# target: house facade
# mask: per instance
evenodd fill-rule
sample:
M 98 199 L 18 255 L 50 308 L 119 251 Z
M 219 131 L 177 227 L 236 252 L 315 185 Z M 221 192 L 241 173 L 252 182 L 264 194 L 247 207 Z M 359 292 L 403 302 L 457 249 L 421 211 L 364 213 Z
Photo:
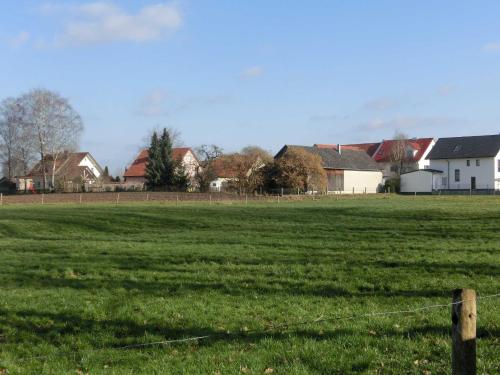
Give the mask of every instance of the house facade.
M 493 135 L 462 137 L 442 138 L 438 139 L 434 147 L 427 157 L 431 169 L 442 171 L 441 183 L 439 189 L 448 190 L 500 190 L 500 134 L 498 135 Z
M 401 174 L 416 170 L 430 168 L 430 163 L 426 158 L 436 143 L 433 138 L 415 138 L 404 140 L 384 140 L 379 143 L 351 144 L 343 145 L 344 148 L 357 148 L 364 151 L 378 163 L 382 170 L 384 181 L 393 178 L 400 176 Z
M 123 176 L 125 185 L 132 185 L 143 188 L 146 182 L 146 169 L 149 158 L 149 153 L 148 149 L 142 149 L 135 159 L 127 169 Z M 183 147 L 181 148 L 173 148 L 172 153 L 173 159 L 181 161 L 182 165 L 186 172 L 186 173 L 190 180 L 191 186 L 195 186 L 195 177 L 199 164 L 198 160 L 191 148 Z
M 51 190 L 55 189 L 67 191 L 76 191 L 85 190 L 98 183 L 103 175 L 103 170 L 93 156 L 87 152 L 80 152 L 76 153 L 66 152 L 55 158 L 50 155 L 46 156 L 44 162 L 38 162 L 27 176 L 18 177 L 16 181 L 18 191 L 31 190 L 33 191 L 46 189 Z M 44 176 L 44 166 L 45 168 L 45 179 Z
M 292 148 L 300 148 L 309 152 L 320 156 L 327 176 L 327 189 L 329 193 L 375 193 L 380 190 L 382 183 L 382 173 L 379 166 L 365 151 L 349 147 L 321 145 L 309 146 L 300 146 L 286 145 L 276 154 L 275 158 L 279 158 Z

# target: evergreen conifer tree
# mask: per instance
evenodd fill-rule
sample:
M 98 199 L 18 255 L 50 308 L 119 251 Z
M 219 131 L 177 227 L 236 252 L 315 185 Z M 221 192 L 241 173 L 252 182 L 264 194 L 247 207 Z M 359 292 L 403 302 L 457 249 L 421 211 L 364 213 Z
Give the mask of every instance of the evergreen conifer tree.
M 160 175 L 161 185 L 167 190 L 173 190 L 175 183 L 175 176 L 176 164 L 173 158 L 172 141 L 169 133 L 167 129 L 164 129 L 162 134 L 159 140 L 159 157 L 160 163 L 162 167 Z
M 146 167 L 146 184 L 148 188 L 152 189 L 156 189 L 162 185 L 163 165 L 161 156 L 160 141 L 156 132 L 154 132 L 151 138 L 150 146 L 148 150 L 149 154 L 149 158 Z

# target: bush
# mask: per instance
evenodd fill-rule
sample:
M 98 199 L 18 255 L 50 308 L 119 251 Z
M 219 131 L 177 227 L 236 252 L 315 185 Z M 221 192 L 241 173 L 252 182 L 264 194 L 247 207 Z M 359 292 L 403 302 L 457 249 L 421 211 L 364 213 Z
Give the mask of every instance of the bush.
M 387 191 L 399 193 L 400 191 L 400 178 L 398 177 L 396 178 L 391 178 L 387 180 L 386 181 L 384 187 L 385 191 Z

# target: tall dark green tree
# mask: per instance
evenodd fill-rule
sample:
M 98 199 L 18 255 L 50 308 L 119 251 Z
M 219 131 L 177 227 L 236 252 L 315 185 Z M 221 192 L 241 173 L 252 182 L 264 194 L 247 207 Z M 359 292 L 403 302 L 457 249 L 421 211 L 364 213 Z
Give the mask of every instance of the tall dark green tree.
M 162 182 L 164 166 L 162 160 L 162 155 L 160 145 L 160 140 L 156 131 L 152 134 L 150 146 L 148 149 L 149 155 L 148 162 L 146 166 L 146 184 L 149 189 L 156 189 L 162 185 Z
M 109 177 L 109 171 L 108 166 L 105 166 L 103 173 L 104 178 L 105 177 Z
M 167 190 L 173 190 L 175 183 L 175 177 L 176 163 L 173 158 L 173 154 L 172 143 L 171 137 L 167 129 L 165 128 L 159 140 L 159 153 L 160 163 L 162 167 L 161 174 L 160 173 L 161 185 Z
M 189 189 L 190 185 L 190 179 L 182 162 L 182 160 L 176 160 L 175 163 L 175 168 L 173 182 L 173 189 L 177 191 L 186 191 Z

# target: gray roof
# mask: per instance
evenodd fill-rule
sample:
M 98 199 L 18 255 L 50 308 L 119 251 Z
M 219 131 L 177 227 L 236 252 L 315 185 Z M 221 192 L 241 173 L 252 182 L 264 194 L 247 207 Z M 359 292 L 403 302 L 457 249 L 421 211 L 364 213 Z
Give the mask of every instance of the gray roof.
M 419 169 L 407 172 L 401 173 L 401 175 L 413 173 L 418 172 L 427 172 L 435 174 L 442 174 L 443 172 L 443 171 L 435 169 L 428 168 L 426 169 Z
M 496 135 L 475 136 L 465 137 L 439 138 L 435 145 L 428 155 L 426 159 L 432 160 L 441 159 L 475 158 L 490 157 L 496 156 L 500 150 L 500 134 Z
M 289 148 L 299 148 L 320 156 L 323 162 L 323 168 L 328 169 L 356 170 L 365 171 L 380 171 L 381 169 L 377 163 L 364 151 L 347 150 L 342 150 L 340 154 L 333 148 L 325 148 L 305 146 L 285 145 L 274 158 L 280 158 Z

